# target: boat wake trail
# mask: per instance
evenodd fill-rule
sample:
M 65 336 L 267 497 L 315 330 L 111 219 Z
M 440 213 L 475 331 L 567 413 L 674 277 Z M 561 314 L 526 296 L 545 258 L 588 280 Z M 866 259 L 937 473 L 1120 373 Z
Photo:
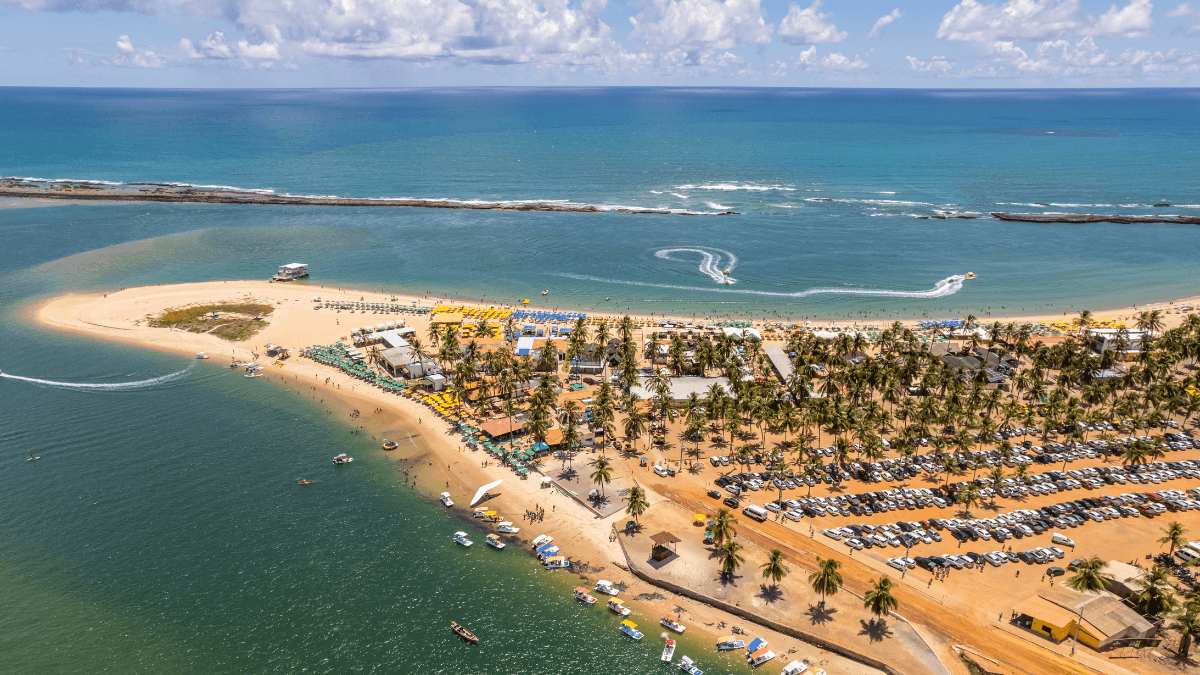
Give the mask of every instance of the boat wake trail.
M 183 370 L 154 378 L 130 382 L 112 383 L 79 383 L 54 381 L 27 377 L 0 372 L 0 378 L 4 378 L 23 381 L 50 386 L 69 389 L 74 389 L 108 391 L 137 390 L 151 387 L 180 379 L 192 370 L 194 364 Z
M 939 281 L 930 289 L 919 291 L 911 291 L 846 287 L 836 288 L 816 288 L 794 292 L 776 292 L 745 289 L 734 289 L 699 287 L 610 279 L 575 274 L 559 273 L 558 276 L 596 282 L 679 290 L 763 296 L 785 298 L 801 298 L 816 295 L 852 295 L 930 299 L 947 297 L 961 290 L 965 276 L 955 275 Z
M 712 248 L 671 248 L 657 251 L 654 256 L 664 259 L 679 260 L 670 254 L 685 252 L 701 254 L 701 261 L 698 270 L 713 279 L 718 284 L 733 284 L 738 281 L 726 273 L 736 267 L 738 261 L 735 255 L 728 251 Z

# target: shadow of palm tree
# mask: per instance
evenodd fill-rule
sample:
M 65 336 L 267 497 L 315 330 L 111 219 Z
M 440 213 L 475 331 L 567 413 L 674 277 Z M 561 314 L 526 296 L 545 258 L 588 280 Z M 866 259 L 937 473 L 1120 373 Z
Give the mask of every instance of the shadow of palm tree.
M 886 638 L 892 637 L 893 634 L 888 627 L 886 619 L 873 619 L 869 621 L 860 620 L 861 630 L 859 635 L 868 635 L 870 642 L 881 642 Z
M 758 597 L 762 599 L 768 604 L 772 604 L 782 599 L 783 595 L 782 589 L 775 585 L 768 586 L 764 584 L 760 584 L 760 590 Z
M 735 573 L 728 575 L 718 572 L 718 579 L 722 586 L 736 586 L 736 579 L 742 578 Z
M 809 617 L 812 625 L 823 625 L 833 620 L 833 615 L 838 612 L 837 608 L 827 606 L 823 600 L 816 605 L 810 605 L 806 613 Z

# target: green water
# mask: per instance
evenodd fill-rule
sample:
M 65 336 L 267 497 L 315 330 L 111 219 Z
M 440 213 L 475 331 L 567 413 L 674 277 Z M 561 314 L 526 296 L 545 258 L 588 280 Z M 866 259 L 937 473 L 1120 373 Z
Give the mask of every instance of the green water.
M 24 244 L 0 277 L 0 368 L 7 374 L 82 387 L 0 378 L 0 589 L 0 673 L 599 673 L 656 671 L 661 643 L 656 620 L 640 617 L 648 639 L 636 644 L 616 632 L 617 619 L 601 607 L 582 608 L 568 596 L 578 577 L 545 571 L 517 544 L 499 553 L 479 544 L 468 551 L 449 543 L 453 530 L 469 527 L 426 497 L 399 486 L 394 462 L 310 400 L 217 365 L 55 334 L 31 327 L 18 309 L 34 298 L 71 288 L 99 288 L 164 281 L 174 264 L 187 279 L 233 277 L 255 256 L 255 238 L 270 239 L 269 229 L 240 234 L 237 257 L 225 255 L 225 231 L 184 234 L 137 245 L 122 245 L 56 262 L 51 258 L 110 243 L 113 233 L 88 227 L 66 232 L 19 228 L 22 219 L 0 217 L 0 238 Z M 738 657 L 717 657 L 708 646 L 685 640 L 680 649 L 710 667 L 737 665 Z M 446 628 L 451 619 L 463 621 L 485 640 L 479 648 L 462 644 Z M 350 466 L 334 467 L 329 459 L 342 451 L 360 459 Z M 176 375 L 150 385 L 120 385 Z M 315 481 L 306 488 L 294 484 L 301 475 Z

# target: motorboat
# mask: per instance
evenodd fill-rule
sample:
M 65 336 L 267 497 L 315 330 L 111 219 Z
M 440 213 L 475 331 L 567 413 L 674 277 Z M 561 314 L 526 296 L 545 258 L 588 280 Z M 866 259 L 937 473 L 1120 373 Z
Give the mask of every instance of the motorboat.
M 440 501 L 447 507 L 451 507 L 455 504 L 452 500 L 449 492 L 442 492 L 440 495 Z
M 532 546 L 533 550 L 536 550 L 543 545 L 549 543 L 553 541 L 553 537 L 544 534 L 536 537 L 532 542 Z
M 249 372 L 251 373 L 247 373 L 244 377 L 249 378 L 257 378 L 262 376 L 262 375 L 256 372 Z
M 314 482 L 310 479 L 300 479 L 296 481 L 298 485 L 308 485 Z
M 607 606 L 610 611 L 612 611 L 622 617 L 628 616 L 631 612 L 631 610 L 623 605 L 623 601 L 617 598 L 613 598 L 608 602 Z
M 495 511 L 486 511 L 481 519 L 485 522 L 498 522 L 501 516 Z
M 703 675 L 703 671 L 697 667 L 689 657 L 683 656 L 678 665 L 679 669 L 691 675 Z
M 677 616 L 669 614 L 662 617 L 660 621 L 661 625 L 677 633 L 683 633 L 687 628 L 681 624 Z
M 747 647 L 747 655 L 768 646 L 768 642 L 760 638 L 756 638 L 751 641 Z
M 519 527 L 515 527 L 511 521 L 502 521 L 497 524 L 497 531 L 501 533 L 510 534 L 515 534 L 519 533 L 520 529 Z
M 593 605 L 597 602 L 596 598 L 588 593 L 588 589 L 578 586 L 576 586 L 573 592 L 574 597 L 578 600 L 589 606 Z
M 245 366 L 245 370 L 248 372 L 255 372 L 263 369 L 263 367 L 256 363 L 250 363 Z
M 637 630 L 637 624 L 629 620 L 625 620 L 620 623 L 619 629 L 621 632 L 635 640 L 641 641 L 644 636 L 641 632 Z
M 546 561 L 545 564 L 547 570 L 551 571 L 559 569 L 568 569 L 570 566 L 570 562 L 564 557 L 560 556 L 556 556 Z
M 453 541 L 456 543 L 465 547 L 470 547 L 473 543 L 468 537 L 467 533 L 460 531 L 456 531 L 453 536 Z
M 333 458 L 332 463 L 338 465 L 349 463 L 353 461 L 353 458 L 346 455 L 346 453 L 341 453 Z
M 542 293 L 543 296 L 548 295 L 548 290 L 543 290 Z
M 196 354 L 196 359 L 201 360 L 207 360 L 210 358 L 207 354 L 203 352 L 200 352 Z
M 552 557 L 556 556 L 560 549 L 559 547 L 551 544 L 547 544 L 538 550 L 537 555 L 541 560 L 547 560 Z
M 596 582 L 594 588 L 595 590 L 602 593 L 615 596 L 620 592 L 611 581 L 601 579 Z
M 673 657 L 676 645 L 675 640 L 667 639 L 661 657 L 661 661 L 665 663 L 670 663 Z
M 781 675 L 802 675 L 807 671 L 809 671 L 809 667 L 806 661 L 794 660 L 785 666 L 782 671 Z
M 766 647 L 763 647 L 747 655 L 748 664 L 752 669 L 776 657 L 775 654 Z
M 967 279 L 972 279 L 977 278 L 977 275 L 973 272 L 968 272 L 963 276 Z
M 394 450 L 398 447 L 398 443 L 393 441 L 385 441 L 382 445 L 383 450 L 389 451 Z
M 497 550 L 503 550 L 506 545 L 497 534 L 488 534 L 486 537 L 486 541 L 487 545 Z
M 716 645 L 717 651 L 729 651 L 745 648 L 745 641 L 738 639 L 734 636 L 730 635 L 717 638 Z
M 39 456 L 35 456 L 31 454 L 30 458 L 26 458 L 26 461 L 36 461 L 41 459 L 41 457 Z
M 479 644 L 479 639 L 471 631 L 454 621 L 451 621 L 451 630 L 460 638 L 472 644 Z

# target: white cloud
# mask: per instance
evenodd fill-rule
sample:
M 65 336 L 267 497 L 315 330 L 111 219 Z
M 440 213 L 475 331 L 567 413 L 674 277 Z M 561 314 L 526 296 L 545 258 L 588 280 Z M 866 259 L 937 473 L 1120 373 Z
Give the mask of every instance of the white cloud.
M 794 45 L 835 43 L 844 40 L 849 34 L 844 31 L 838 31 L 837 26 L 828 20 L 830 15 L 819 12 L 820 0 L 814 0 L 813 4 L 806 9 L 802 9 L 795 3 L 791 4 L 787 15 L 781 22 L 778 32 L 785 43 Z
M 642 12 L 630 19 L 634 26 L 633 37 L 645 41 L 649 50 L 670 52 L 680 50 L 691 53 L 715 50 L 726 50 L 742 46 L 769 43 L 772 26 L 764 21 L 759 0 L 648 0 Z
M 923 61 L 911 56 L 905 56 L 912 70 L 918 73 L 946 74 L 952 70 L 954 63 L 941 56 L 933 56 L 929 61 Z
M 797 57 L 796 65 L 804 68 L 808 68 L 817 64 L 817 50 L 816 46 L 812 46 L 801 52 Z
M 1112 5 L 1109 10 L 1099 18 L 1089 32 L 1091 35 L 1128 38 L 1148 38 L 1153 36 L 1153 20 L 1151 16 L 1153 5 L 1150 0 L 1131 0 L 1129 4 L 1123 8 L 1118 9 L 1117 5 Z
M 852 59 L 839 52 L 830 53 L 824 57 L 819 57 L 815 44 L 799 53 L 793 65 L 803 70 L 833 73 L 842 73 L 860 70 L 868 68 L 869 64 L 857 55 Z
M 244 40 L 237 42 L 237 51 L 238 55 L 245 58 L 274 60 L 280 58 L 277 44 L 266 42 L 256 45 L 252 45 Z
M 134 52 L 135 50 L 128 35 L 119 36 L 116 44 L 117 48 L 123 52 L 130 53 Z
M 938 38 L 946 40 L 988 42 L 1007 39 L 1011 40 L 1040 39 L 1048 36 L 1073 33 L 1081 26 L 1078 0 L 1010 0 L 1001 5 L 979 3 L 975 0 L 963 0 L 943 17 L 936 34 Z
M 1178 5 L 1174 8 L 1163 14 L 1162 16 L 1169 18 L 1177 18 L 1186 16 L 1192 12 L 1189 3 L 1185 2 Z
M 869 64 L 863 60 L 856 54 L 853 61 L 838 51 L 830 54 L 821 60 L 821 64 L 825 69 L 840 71 L 847 71 L 858 70 L 867 68 Z
M 903 16 L 903 12 L 899 8 L 895 8 L 891 13 L 880 17 L 875 23 L 869 34 L 870 39 L 881 39 L 883 35 L 883 29 L 890 24 Z
M 116 45 L 120 53 L 113 57 L 111 64 L 124 67 L 153 68 L 160 68 L 166 65 L 166 61 L 157 55 L 153 51 L 136 48 L 128 35 L 120 35 L 117 40 Z M 100 65 L 107 65 L 107 62 L 100 62 Z M 73 59 L 78 57 L 74 55 Z
M 233 51 L 225 41 L 223 32 L 215 31 L 206 38 L 199 41 L 197 46 L 185 38 L 180 41 L 180 49 L 190 58 L 197 59 L 201 58 L 222 59 L 233 59 Z
M 1112 56 L 1106 51 L 1101 51 L 1089 35 L 1072 42 L 1062 39 L 1038 43 L 1035 56 L 1009 41 L 998 41 L 991 45 L 992 61 L 960 74 L 973 77 L 1004 77 L 1009 78 L 1031 75 L 1042 77 L 1070 78 L 1090 76 L 1112 80 L 1126 78 L 1162 75 L 1176 77 L 1180 74 L 1200 72 L 1200 53 L 1175 50 L 1161 51 L 1127 49 L 1119 55 Z

